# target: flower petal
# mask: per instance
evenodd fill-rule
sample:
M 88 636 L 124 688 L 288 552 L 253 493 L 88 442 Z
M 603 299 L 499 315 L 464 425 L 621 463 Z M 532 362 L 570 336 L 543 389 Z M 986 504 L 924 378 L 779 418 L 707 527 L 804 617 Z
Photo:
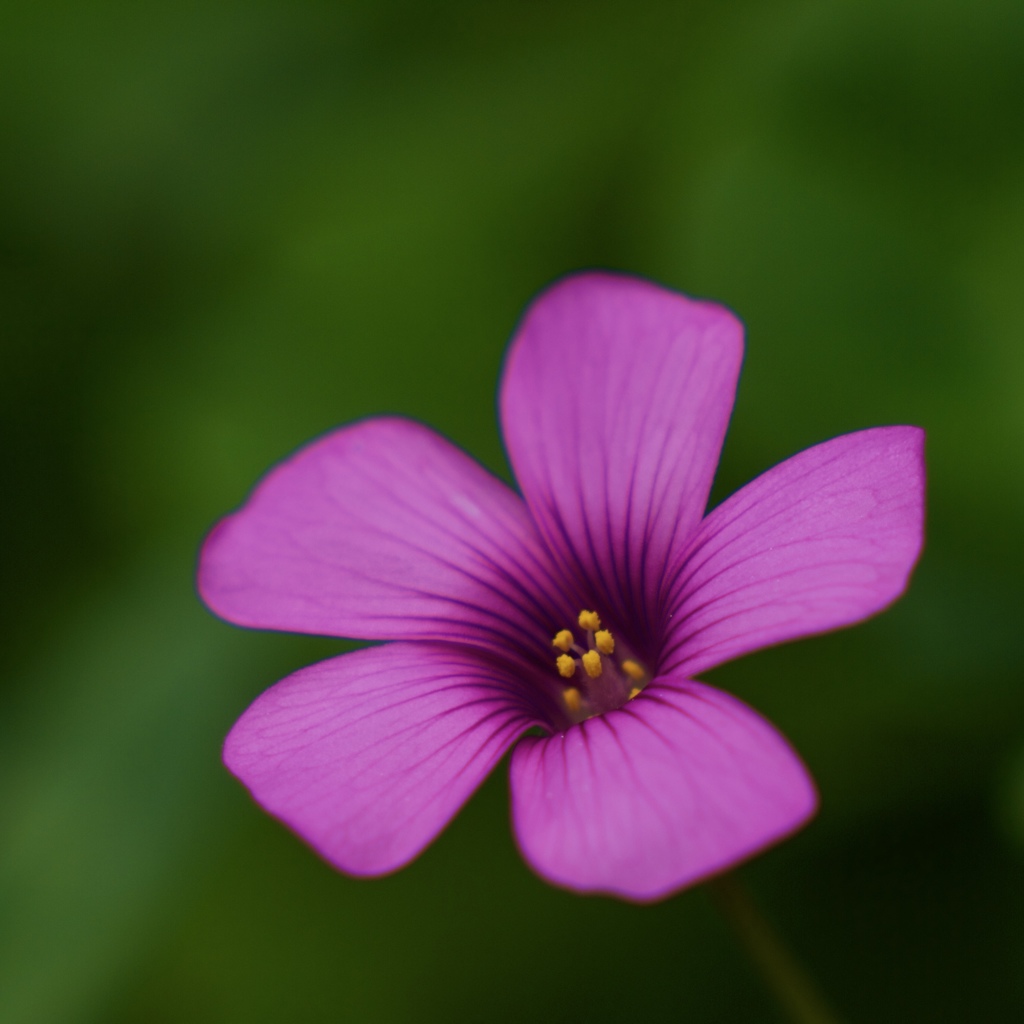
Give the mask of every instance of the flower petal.
M 563 733 L 543 738 L 526 737 L 514 750 L 511 766 L 514 828 L 524 857 L 539 874 L 559 885 L 586 892 L 602 892 L 642 901 L 656 899 L 734 865 L 795 830 L 813 814 L 818 800 L 806 770 L 783 737 L 757 713 L 726 693 L 693 681 L 658 678 L 641 695 L 618 710 L 591 719 Z
M 558 590 L 550 575 L 551 566 L 521 498 L 460 450 L 421 424 L 383 417 L 335 431 L 304 448 L 270 472 L 240 510 L 216 525 L 201 553 L 198 586 L 205 601 L 219 615 L 239 625 L 367 639 L 436 639 L 492 647 L 496 642 L 512 657 L 533 637 L 547 655 L 550 637 L 563 615 L 547 607 Z
M 902 594 L 923 544 L 924 432 L 914 427 L 887 427 L 845 435 L 802 452 L 756 478 L 709 514 L 676 576 L 667 602 L 670 610 L 669 638 L 661 662 L 663 670 L 692 675 L 754 649 L 851 624 L 879 611 Z
M 537 722 L 516 681 L 465 649 L 454 645 L 395 643 L 343 655 L 296 672 L 261 695 L 240 718 L 225 741 L 224 763 L 248 787 L 257 802 L 288 825 L 336 867 L 355 875 L 376 875 L 395 870 L 416 856 L 444 827 L 521 732 Z
M 695 301 L 641 280 L 601 273 L 589 273 L 567 278 L 542 294 L 528 310 L 508 353 L 500 397 L 506 444 L 520 486 L 543 535 L 618 628 L 633 627 L 632 643 L 645 655 L 655 633 L 654 610 L 666 567 L 677 560 L 703 514 L 733 402 L 742 355 L 742 327 L 729 311 L 709 303 Z

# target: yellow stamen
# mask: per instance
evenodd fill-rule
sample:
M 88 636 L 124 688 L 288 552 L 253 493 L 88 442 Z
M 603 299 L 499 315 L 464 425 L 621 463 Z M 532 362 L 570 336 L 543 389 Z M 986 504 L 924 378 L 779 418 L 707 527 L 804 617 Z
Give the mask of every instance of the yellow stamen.
M 600 630 L 595 635 L 595 645 L 599 652 L 606 655 L 612 654 L 615 646 L 612 634 L 607 630 Z
M 570 678 L 574 675 L 576 668 L 576 663 L 574 659 L 566 654 L 562 654 L 555 660 L 560 674 L 563 678 Z
M 587 674 L 591 678 L 598 678 L 602 672 L 602 667 L 600 654 L 595 650 L 591 650 L 582 655 L 582 662 Z
M 621 664 L 622 670 L 633 680 L 638 682 L 644 679 L 646 674 L 642 666 L 634 660 L 630 659 L 624 659 Z
M 580 710 L 581 704 L 581 695 L 579 690 L 574 687 L 567 687 L 563 692 L 563 698 L 566 706 L 570 713 L 576 713 Z
M 552 642 L 553 646 L 564 652 L 568 652 L 574 643 L 574 639 L 572 634 L 568 629 L 563 629 L 557 633 Z
M 601 623 L 597 612 L 584 610 L 579 613 L 578 622 L 581 628 L 590 631 L 595 631 L 600 629 Z
M 638 687 L 633 687 L 628 695 L 630 700 L 636 697 L 642 690 Z

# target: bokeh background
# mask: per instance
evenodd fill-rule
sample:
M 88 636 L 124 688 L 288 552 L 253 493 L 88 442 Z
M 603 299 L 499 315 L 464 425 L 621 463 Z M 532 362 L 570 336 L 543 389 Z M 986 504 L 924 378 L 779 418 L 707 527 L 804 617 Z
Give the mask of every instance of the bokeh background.
M 288 671 L 344 648 L 342 642 L 242 632 L 212 619 L 193 595 L 194 553 L 210 523 L 240 502 L 262 471 L 310 438 L 356 417 L 392 410 L 430 422 L 498 472 L 507 473 L 493 408 L 503 348 L 527 300 L 554 277 L 581 266 L 617 267 L 732 306 L 748 324 L 748 355 L 714 500 L 802 447 L 862 426 L 910 422 L 929 430 L 929 544 L 907 597 L 884 616 L 856 629 L 753 655 L 707 675 L 772 717 L 801 751 L 820 784 L 824 808 L 809 829 L 739 872 L 847 1021 L 1004 1021 L 1024 1009 L 1024 595 L 1024 6 L 1017 0 L 735 0 L 591 2 L 47 2 L 6 4 L 0 19 L 0 379 L 3 429 L 3 685 L 0 691 L 0 1020 L 12 1024 L 332 1021 L 776 1021 L 778 1013 L 703 889 L 645 908 L 552 890 L 527 871 L 509 834 L 505 772 L 499 770 L 434 846 L 403 873 L 371 883 L 341 877 L 253 805 L 218 763 L 221 738 L 249 700 Z

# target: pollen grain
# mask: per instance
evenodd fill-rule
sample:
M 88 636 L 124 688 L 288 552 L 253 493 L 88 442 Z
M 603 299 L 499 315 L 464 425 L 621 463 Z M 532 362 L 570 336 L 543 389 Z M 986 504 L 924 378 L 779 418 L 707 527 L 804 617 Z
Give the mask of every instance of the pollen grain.
M 595 650 L 588 650 L 581 658 L 585 671 L 590 678 L 595 679 L 599 677 L 602 673 L 602 666 L 600 654 Z
M 632 659 L 624 659 L 621 663 L 621 667 L 628 677 L 636 682 L 640 682 L 646 678 L 646 673 L 642 666 L 636 661 Z
M 552 640 L 553 646 L 566 653 L 570 650 L 574 642 L 573 634 L 567 629 L 561 629 Z
M 561 676 L 565 678 L 570 678 L 575 674 L 576 668 L 576 663 L 574 659 L 566 654 L 562 654 L 556 660 L 556 665 Z

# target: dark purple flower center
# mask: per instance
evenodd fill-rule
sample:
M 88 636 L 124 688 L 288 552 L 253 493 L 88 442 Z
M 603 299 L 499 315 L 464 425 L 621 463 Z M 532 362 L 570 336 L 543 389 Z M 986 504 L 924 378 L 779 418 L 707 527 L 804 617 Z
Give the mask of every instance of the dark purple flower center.
M 555 666 L 563 682 L 561 696 L 565 710 L 572 722 L 577 723 L 619 707 L 639 694 L 649 681 L 650 675 L 645 666 L 618 642 L 609 630 L 601 628 L 601 620 L 596 612 L 584 610 L 579 613 L 576 630 L 561 629 L 552 640 L 552 646 L 561 652 L 555 660 Z

